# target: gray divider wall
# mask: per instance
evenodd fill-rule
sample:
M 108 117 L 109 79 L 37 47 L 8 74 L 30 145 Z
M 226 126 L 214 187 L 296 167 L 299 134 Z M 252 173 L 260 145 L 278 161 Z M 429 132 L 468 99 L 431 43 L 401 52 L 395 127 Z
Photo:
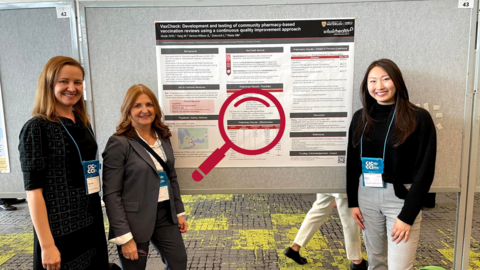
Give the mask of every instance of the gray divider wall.
M 388 57 L 397 62 L 404 74 L 413 102 L 419 104 L 428 103 L 436 124 L 440 124 L 445 128 L 438 131 L 439 146 L 435 188 L 458 188 L 459 184 L 466 78 L 469 19 L 469 9 L 457 9 L 457 2 L 452 0 L 438 1 L 418 1 L 264 6 L 192 7 L 141 8 L 135 7 L 113 8 L 87 8 L 87 22 L 96 126 L 101 150 L 115 129 L 123 96 L 129 86 L 135 83 L 143 83 L 157 91 L 157 82 L 154 29 L 153 22 L 157 20 L 204 20 L 208 19 L 229 20 L 356 17 L 355 58 L 355 73 L 354 86 L 357 91 L 366 66 L 373 60 L 382 57 Z M 70 25 L 67 19 L 57 19 L 54 7 L 29 9 L 0 10 L 0 82 L 2 87 L 11 172 L 10 174 L 0 174 L 0 194 L 23 192 L 23 184 L 17 149 L 19 132 L 24 122 L 30 118 L 37 78 L 43 66 L 50 57 L 57 55 L 71 56 Z M 219 190 L 234 190 L 238 192 L 290 192 L 342 191 L 344 186 L 344 168 L 224 168 L 214 169 L 205 180 L 199 183 L 192 182 L 190 175 L 193 169 L 178 169 L 179 177 L 183 190 L 187 192 L 215 192 Z M 355 110 L 361 107 L 356 91 L 353 105 Z M 440 111 L 433 111 L 433 105 L 441 105 Z M 435 118 L 436 112 L 441 112 L 444 118 Z
M 421 104 L 428 103 L 436 124 L 440 123 L 445 129 L 438 131 L 439 146 L 435 187 L 446 188 L 459 188 L 463 120 L 465 97 L 467 56 L 468 48 L 469 10 L 458 9 L 455 1 L 422 1 L 418 2 L 401 2 L 317 5 L 217 7 L 113 8 L 87 8 L 87 23 L 96 127 L 101 150 L 109 137 L 114 132 L 124 94 L 131 84 L 142 83 L 157 91 L 157 80 L 154 27 L 153 22 L 157 20 L 230 20 L 304 18 L 356 17 L 355 57 L 354 100 L 354 110 L 359 109 L 358 89 L 365 69 L 371 61 L 383 57 L 391 58 L 399 65 L 407 82 L 412 102 Z M 265 191 L 341 191 L 344 187 L 344 168 L 222 168 L 214 169 L 204 181 L 195 183 L 190 176 L 194 169 L 178 169 L 182 190 L 196 192 L 214 192 L 218 190 Z M 433 111 L 433 105 L 440 105 L 440 111 Z M 443 118 L 435 118 L 436 112 L 442 112 Z
M 24 192 L 23 183 L 23 176 L 21 171 L 18 150 L 18 136 L 23 125 L 31 116 L 38 77 L 45 63 L 52 57 L 58 55 L 72 56 L 72 50 L 70 28 L 70 21 L 66 19 L 57 19 L 55 8 L 37 8 L 33 9 L 24 9 L 0 10 L 0 81 L 2 89 L 6 127 L 11 173 L 7 174 L 0 174 L 0 197 L 15 197 Z
M 420 104 L 428 103 L 435 123 L 442 125 L 444 129 L 438 131 L 438 152 L 436 176 L 434 187 L 442 189 L 458 190 L 460 181 L 462 138 L 465 104 L 466 75 L 468 50 L 470 10 L 457 8 L 458 1 L 448 0 L 434 1 L 379 2 L 330 4 L 209 7 L 154 7 L 86 8 L 86 17 L 96 126 L 100 149 L 104 148 L 109 136 L 113 134 L 120 114 L 120 106 L 127 88 L 136 83 L 142 83 L 157 91 L 157 78 L 154 21 L 244 20 L 256 19 L 333 18 L 356 17 L 354 95 L 354 111 L 361 107 L 357 92 L 365 70 L 371 61 L 380 58 L 390 58 L 398 64 L 404 75 L 413 103 Z M 326 167 L 308 168 L 216 168 L 199 184 L 190 178 L 194 169 L 177 169 L 182 189 L 185 193 L 244 192 L 332 192 L 345 190 L 344 168 L 330 168 Z M 440 105 L 440 111 L 433 111 L 433 105 Z M 434 113 L 442 113 L 444 118 L 436 118 Z

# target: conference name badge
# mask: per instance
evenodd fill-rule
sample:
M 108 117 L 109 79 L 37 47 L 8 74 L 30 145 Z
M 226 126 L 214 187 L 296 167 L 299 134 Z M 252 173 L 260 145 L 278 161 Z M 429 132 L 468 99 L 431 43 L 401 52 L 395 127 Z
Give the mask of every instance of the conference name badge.
M 163 172 L 158 172 L 158 174 L 160 178 L 160 186 L 159 191 L 158 202 L 169 200 L 168 185 L 168 179 L 167 175 L 165 171 L 161 171 Z
M 99 160 L 94 160 L 90 161 L 84 161 L 82 162 L 85 181 L 86 189 L 86 194 L 88 195 L 96 193 L 100 191 L 100 181 L 99 172 L 101 168 L 101 166 Z
M 379 158 L 369 158 L 361 157 L 362 165 L 363 185 L 366 187 L 385 187 L 382 177 L 384 170 L 384 164 L 383 159 Z

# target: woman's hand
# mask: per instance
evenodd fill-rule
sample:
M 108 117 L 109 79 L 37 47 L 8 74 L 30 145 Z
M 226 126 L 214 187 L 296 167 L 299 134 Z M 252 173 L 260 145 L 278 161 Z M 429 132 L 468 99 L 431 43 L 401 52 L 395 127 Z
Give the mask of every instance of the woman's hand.
M 356 208 L 351 208 L 350 207 L 352 216 L 356 222 L 360 227 L 363 231 L 365 228 L 365 227 L 363 223 L 364 219 L 359 208 L 360 207 L 354 207 Z
M 42 255 L 41 253 L 42 259 L 42 264 L 44 269 L 51 270 L 60 270 L 61 264 L 61 255 L 58 249 L 55 245 L 51 245 L 50 247 L 46 248 L 42 248 Z
M 184 216 L 179 216 L 178 219 L 178 223 L 180 228 L 180 232 L 183 233 L 187 232 L 188 224 Z
M 138 260 L 137 246 L 133 238 L 132 239 L 123 245 L 122 246 L 122 253 L 125 258 L 131 260 Z
M 405 239 L 404 242 L 407 242 L 411 228 L 411 225 L 409 225 L 405 223 L 397 218 L 394 224 L 391 236 L 393 237 L 392 240 L 392 241 L 396 241 L 397 245 L 403 238 Z

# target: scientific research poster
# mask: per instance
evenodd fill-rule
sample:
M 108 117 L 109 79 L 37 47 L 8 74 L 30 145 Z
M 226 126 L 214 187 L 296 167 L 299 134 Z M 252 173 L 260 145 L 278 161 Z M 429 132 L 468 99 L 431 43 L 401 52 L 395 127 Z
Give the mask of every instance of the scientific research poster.
M 221 147 L 225 142 L 218 129 L 219 112 L 226 98 L 240 89 L 259 88 L 272 94 L 281 104 L 285 112 L 286 120 L 285 131 L 281 140 L 268 152 L 258 155 L 243 155 L 230 149 L 217 167 L 345 166 L 348 128 L 352 115 L 355 19 L 340 19 L 230 21 L 155 22 L 157 66 L 160 104 L 165 115 L 165 119 L 172 132 L 171 140 L 176 158 L 176 168 L 197 167 L 216 149 Z M 261 149 L 270 143 L 278 133 L 280 126 L 280 117 L 277 109 L 269 99 L 259 95 L 249 95 L 263 99 L 269 104 L 253 101 L 231 103 L 224 115 L 225 130 L 229 141 L 244 149 Z
M 3 103 L 1 85 L 0 87 L 0 173 L 10 173 L 9 159 L 8 155 L 7 140 L 6 134 L 5 121 Z

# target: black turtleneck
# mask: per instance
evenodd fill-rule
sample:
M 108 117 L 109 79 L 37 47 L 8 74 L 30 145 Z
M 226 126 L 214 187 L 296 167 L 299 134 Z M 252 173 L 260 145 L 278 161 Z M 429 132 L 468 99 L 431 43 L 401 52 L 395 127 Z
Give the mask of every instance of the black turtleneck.
M 394 184 L 395 193 L 398 198 L 406 200 L 398 218 L 408 224 L 413 225 L 415 219 L 419 213 L 426 198 L 434 177 L 436 154 L 436 132 L 434 124 L 429 112 L 416 106 L 417 127 L 414 133 L 408 137 L 406 141 L 398 147 L 394 147 L 394 125 L 392 125 L 388 138 L 385 151 L 384 170 L 382 177 L 385 182 Z M 383 158 L 384 145 L 389 125 L 396 105 L 383 105 L 375 104 L 372 109 L 371 116 L 376 120 L 367 137 L 363 138 L 363 157 Z M 358 110 L 353 116 L 349 131 L 349 137 L 347 157 L 347 189 L 349 208 L 358 207 L 358 195 L 359 179 L 361 172 L 360 145 L 354 145 L 354 134 L 361 119 L 362 110 Z M 404 184 L 413 184 L 408 191 Z

